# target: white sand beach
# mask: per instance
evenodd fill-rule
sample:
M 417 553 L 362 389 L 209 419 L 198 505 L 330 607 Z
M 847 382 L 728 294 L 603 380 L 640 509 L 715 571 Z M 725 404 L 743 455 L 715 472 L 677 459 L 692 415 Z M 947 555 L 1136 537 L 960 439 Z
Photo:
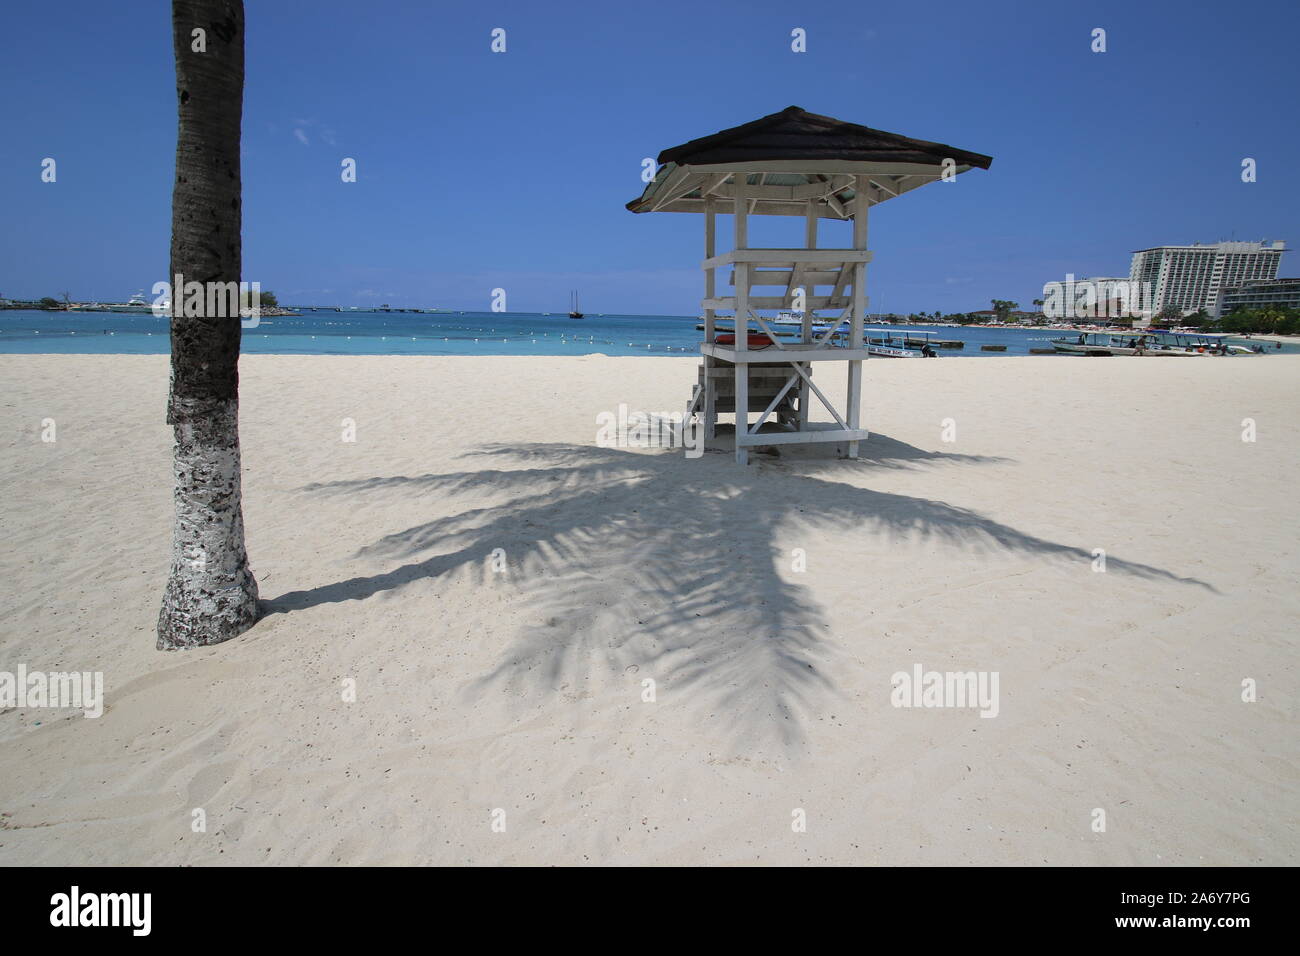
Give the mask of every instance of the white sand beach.
M 1300 356 L 1197 360 L 1013 358 L 866 363 L 863 419 L 873 432 L 858 462 L 756 455 L 745 469 L 726 450 L 689 461 L 680 451 L 597 448 L 595 415 L 619 408 L 680 411 L 695 379 L 696 359 L 246 356 L 240 361 L 245 514 L 249 555 L 269 614 L 241 639 L 197 651 L 157 652 L 154 632 L 171 546 L 171 431 L 164 420 L 166 356 L 4 356 L 0 671 L 103 671 L 104 715 L 19 706 L 0 712 L 0 864 L 974 864 L 1293 865 L 1300 861 L 1300 753 L 1298 747 Z M 892 707 L 891 675 L 923 669 L 999 674 L 997 717 L 971 709 Z M 55 420 L 57 441 L 42 442 L 43 419 Z M 344 418 L 355 421 L 356 442 L 341 441 Z

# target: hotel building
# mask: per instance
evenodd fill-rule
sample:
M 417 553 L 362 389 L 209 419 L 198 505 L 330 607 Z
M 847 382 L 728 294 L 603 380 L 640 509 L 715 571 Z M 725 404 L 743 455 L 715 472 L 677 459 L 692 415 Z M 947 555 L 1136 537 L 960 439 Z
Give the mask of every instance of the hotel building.
M 1172 305 L 1187 314 L 1203 309 L 1214 318 L 1221 314 L 1223 294 L 1250 281 L 1275 279 L 1282 254 L 1285 250 L 1284 242 L 1243 242 L 1229 241 L 1210 245 L 1164 246 L 1135 251 L 1131 262 L 1130 280 L 1150 284 L 1154 314 Z
M 1269 280 L 1253 280 L 1245 282 L 1236 288 L 1225 290 L 1220 300 L 1220 315 L 1225 315 L 1237 308 L 1254 310 L 1269 308 L 1279 308 L 1300 309 L 1300 278 L 1284 278 Z

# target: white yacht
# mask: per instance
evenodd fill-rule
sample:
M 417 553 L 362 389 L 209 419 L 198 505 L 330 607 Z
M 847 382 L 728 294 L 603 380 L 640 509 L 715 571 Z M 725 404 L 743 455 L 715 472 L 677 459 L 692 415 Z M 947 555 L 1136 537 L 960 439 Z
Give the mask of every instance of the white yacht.
M 1169 331 L 1159 331 L 1151 333 L 1157 350 L 1178 355 L 1254 355 L 1263 353 L 1262 347 L 1253 347 L 1227 342 L 1228 336 L 1223 334 L 1188 331 L 1181 332 Z

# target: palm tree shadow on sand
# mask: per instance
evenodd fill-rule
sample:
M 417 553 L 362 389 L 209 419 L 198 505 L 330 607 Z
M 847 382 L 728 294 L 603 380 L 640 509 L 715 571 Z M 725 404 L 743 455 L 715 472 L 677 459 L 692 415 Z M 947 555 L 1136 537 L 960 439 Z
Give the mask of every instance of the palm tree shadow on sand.
M 653 677 L 660 688 L 689 698 L 740 736 L 777 735 L 787 744 L 799 741 L 803 722 L 820 711 L 824 696 L 833 693 L 833 652 L 821 611 L 806 589 L 779 574 L 789 557 L 773 541 L 775 527 L 794 520 L 811 531 L 855 529 L 883 539 L 919 538 L 969 550 L 1020 552 L 1062 562 L 1092 562 L 1092 552 L 1028 535 L 973 511 L 933 500 L 883 493 L 834 480 L 836 475 L 938 462 L 977 464 L 998 459 L 930 452 L 874 434 L 857 461 L 761 461 L 747 468 L 737 467 L 728 453 L 686 461 L 680 451 L 649 453 L 571 444 L 491 445 L 466 454 L 512 467 L 310 484 L 301 491 L 323 495 L 403 494 L 417 511 L 422 495 L 496 491 L 511 494 L 509 501 L 427 521 L 381 538 L 356 555 L 405 562 L 389 571 L 284 594 L 264 604 L 269 614 L 370 597 L 420 579 L 464 571 L 486 586 L 504 580 L 489 569 L 496 548 L 504 551 L 508 564 L 504 581 L 525 593 L 534 621 L 523 625 L 497 667 L 473 683 L 471 691 L 506 690 L 519 695 L 573 692 L 604 678 Z M 1108 555 L 1108 572 L 1212 588 L 1202 581 Z

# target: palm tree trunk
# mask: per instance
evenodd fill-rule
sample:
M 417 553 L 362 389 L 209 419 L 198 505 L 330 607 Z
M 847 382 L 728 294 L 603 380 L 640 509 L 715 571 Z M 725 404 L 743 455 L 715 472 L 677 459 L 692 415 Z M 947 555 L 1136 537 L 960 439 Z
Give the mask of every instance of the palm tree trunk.
M 258 590 L 245 551 L 241 496 L 241 468 L 238 429 L 238 363 L 241 331 L 239 315 L 207 315 L 185 315 L 183 289 L 172 289 L 171 382 L 167 418 L 174 431 L 175 518 L 171 569 L 158 624 L 158 649 L 174 649 L 214 644 L 239 635 L 256 621 Z M 172 0 L 179 119 L 169 281 L 180 273 L 186 282 L 238 282 L 241 278 L 241 205 L 240 142 L 244 69 L 244 13 L 242 0 Z M 195 29 L 203 30 L 203 51 L 196 51 Z

